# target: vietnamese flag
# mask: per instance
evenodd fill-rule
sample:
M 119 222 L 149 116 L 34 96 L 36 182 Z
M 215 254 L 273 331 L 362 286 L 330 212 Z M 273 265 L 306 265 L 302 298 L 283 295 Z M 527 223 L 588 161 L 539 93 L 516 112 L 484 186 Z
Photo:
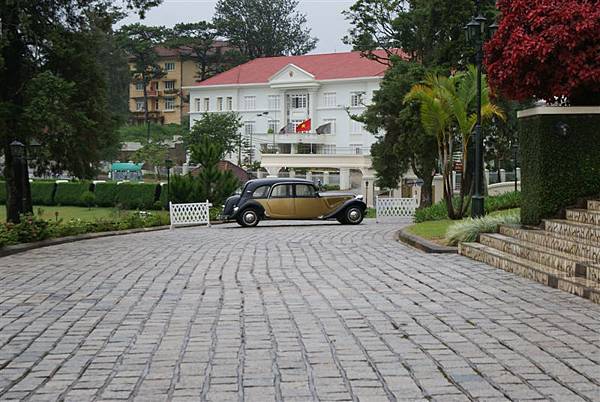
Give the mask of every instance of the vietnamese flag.
M 311 119 L 308 119 L 296 126 L 296 131 L 297 133 L 304 132 L 310 132 L 311 130 Z

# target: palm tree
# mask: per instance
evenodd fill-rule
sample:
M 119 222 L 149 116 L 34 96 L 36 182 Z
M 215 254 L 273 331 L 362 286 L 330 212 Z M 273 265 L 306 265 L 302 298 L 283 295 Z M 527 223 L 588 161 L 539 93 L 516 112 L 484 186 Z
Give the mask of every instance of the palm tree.
M 475 66 L 469 66 L 467 71 L 447 77 L 439 75 L 428 74 L 423 83 L 414 85 L 405 98 L 405 102 L 416 101 L 420 102 L 420 118 L 424 129 L 428 134 L 436 136 L 438 143 L 438 155 L 442 168 L 444 188 L 444 197 L 450 219 L 460 219 L 465 215 L 469 207 L 472 191 L 470 180 L 467 174 L 468 152 L 469 141 L 477 120 L 476 106 L 477 88 L 477 75 Z M 452 202 L 454 193 L 451 180 L 453 145 L 456 136 L 460 137 L 463 165 L 463 173 L 461 177 L 461 189 L 458 207 L 456 211 Z M 504 118 L 504 114 L 500 108 L 490 103 L 487 84 L 484 76 L 482 86 L 482 119 L 487 120 L 495 116 Z

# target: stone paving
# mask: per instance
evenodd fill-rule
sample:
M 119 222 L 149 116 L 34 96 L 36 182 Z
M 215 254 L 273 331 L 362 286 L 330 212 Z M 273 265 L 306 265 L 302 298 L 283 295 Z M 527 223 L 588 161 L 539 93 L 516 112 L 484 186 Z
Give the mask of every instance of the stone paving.
M 125 400 L 298 401 L 395 401 L 492 401 L 511 400 L 600 401 L 600 305 L 456 255 L 427 255 L 397 243 L 393 236 L 399 225 L 377 225 L 370 220 L 357 228 L 332 224 L 262 224 L 256 229 L 241 229 L 234 225 L 182 229 L 93 240 L 45 248 L 0 259 L 0 400 L 67 401 Z

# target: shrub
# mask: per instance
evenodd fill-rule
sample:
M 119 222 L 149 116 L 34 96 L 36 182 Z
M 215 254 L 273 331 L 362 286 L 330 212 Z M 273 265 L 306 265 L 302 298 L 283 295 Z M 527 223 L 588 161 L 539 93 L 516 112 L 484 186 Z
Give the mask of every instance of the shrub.
M 31 183 L 31 193 L 32 201 L 33 205 L 54 205 L 54 199 L 56 188 L 56 183 L 48 181 L 35 181 Z
M 486 213 L 509 209 L 518 208 L 521 206 L 521 192 L 510 192 L 496 196 L 489 196 L 485 198 L 485 203 L 484 205 Z M 429 207 L 417 209 L 415 216 L 415 222 L 418 223 L 428 221 L 449 219 L 448 218 L 445 202 L 443 200 Z M 456 204 L 458 203 L 458 198 L 456 198 L 452 201 Z M 470 209 L 468 213 L 470 215 Z
M 90 209 L 95 203 L 95 197 L 94 193 L 90 191 L 85 191 L 81 196 L 81 202 Z
M 122 183 L 118 185 L 116 196 L 116 203 L 120 205 L 124 209 L 152 209 L 157 195 L 157 184 L 129 183 Z
M 323 184 L 321 186 L 322 191 L 338 191 L 340 190 L 340 186 L 339 185 Z
M 87 191 L 90 191 L 91 187 L 91 183 L 86 181 L 79 182 L 57 183 L 56 187 L 56 191 L 55 195 L 54 200 L 57 205 L 70 206 L 84 206 L 81 201 L 82 194 Z
M 456 245 L 461 242 L 473 242 L 477 240 L 480 233 L 494 233 L 498 232 L 499 225 L 504 224 L 516 224 L 520 223 L 520 216 L 516 213 L 510 213 L 512 214 L 487 216 L 475 219 L 469 218 L 451 225 L 448 229 L 445 237 L 449 245 Z
M 113 207 L 117 204 L 116 199 L 118 187 L 117 183 L 113 182 L 108 182 L 104 183 L 96 183 L 94 192 L 95 196 L 97 205 L 103 207 Z

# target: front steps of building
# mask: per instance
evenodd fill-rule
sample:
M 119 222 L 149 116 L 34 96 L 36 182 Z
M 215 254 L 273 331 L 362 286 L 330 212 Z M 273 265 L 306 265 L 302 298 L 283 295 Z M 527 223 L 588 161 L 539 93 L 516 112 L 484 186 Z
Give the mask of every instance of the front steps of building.
M 569 209 L 564 220 L 552 219 L 544 221 L 544 229 L 530 228 L 515 226 L 501 226 L 498 234 L 481 234 L 479 243 L 463 243 L 458 246 L 460 254 L 519 275 L 588 299 L 600 305 L 600 201 L 588 201 L 586 209 Z

